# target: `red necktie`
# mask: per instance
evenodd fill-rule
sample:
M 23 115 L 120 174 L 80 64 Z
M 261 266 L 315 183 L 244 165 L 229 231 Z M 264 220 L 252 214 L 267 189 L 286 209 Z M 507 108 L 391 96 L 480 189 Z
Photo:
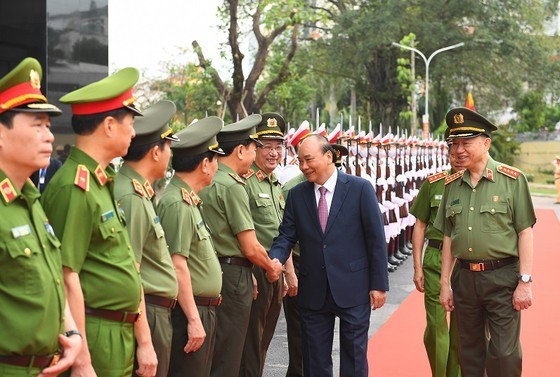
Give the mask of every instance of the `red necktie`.
M 328 210 L 326 200 L 326 196 L 325 196 L 327 189 L 322 186 L 319 188 L 320 196 L 318 204 L 318 214 L 320 223 L 323 233 L 324 233 L 326 228 L 328 217 Z

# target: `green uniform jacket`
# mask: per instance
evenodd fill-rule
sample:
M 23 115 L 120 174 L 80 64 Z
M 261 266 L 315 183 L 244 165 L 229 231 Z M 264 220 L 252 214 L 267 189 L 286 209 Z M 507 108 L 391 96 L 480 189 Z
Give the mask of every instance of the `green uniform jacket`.
M 245 182 L 229 167 L 219 162 L 218 169 L 211 184 L 200 192 L 200 196 L 205 203 L 203 215 L 212 233 L 212 238 L 214 242 L 215 249 L 219 257 L 245 257 L 241 250 L 240 245 L 236 237 L 237 234 L 247 230 L 255 230 L 251 214 L 248 195 L 244 188 Z
M 289 191 L 298 184 L 306 181 L 305 175 L 302 173 L 294 177 L 284 184 L 283 189 L 283 194 L 285 200 L 288 196 Z M 297 243 L 292 250 L 293 256 L 294 254 L 296 257 L 300 257 L 299 243 Z
M 179 254 L 187 258 L 193 292 L 193 296 L 210 297 L 216 297 L 221 293 L 222 285 L 222 271 L 212 241 L 209 230 L 204 222 L 201 212 L 202 201 L 190 188 L 185 182 L 176 176 L 174 176 L 162 195 L 157 207 L 161 217 L 161 222 L 164 229 L 171 254 Z
M 468 170 L 454 174 L 446 178 L 446 186 L 442 204 L 440 208 L 434 225 L 443 231 L 444 235 L 451 237 L 451 252 L 454 257 L 467 260 L 494 260 L 518 255 L 518 233 L 535 224 L 536 219 L 527 181 L 522 173 L 508 166 L 497 162 L 490 158 L 485 169 L 482 177 L 475 188 L 473 188 Z
M 58 335 L 64 331 L 64 319 L 65 297 L 62 281 L 62 270 L 60 250 L 60 244 L 39 202 L 40 195 L 29 179 L 20 192 L 0 169 L 0 188 L 1 192 L 0 207 L 0 323 L 2 336 L 0 338 L 0 355 L 52 355 L 58 348 Z
M 278 228 L 282 219 L 285 205 L 285 201 L 282 191 L 282 187 L 275 174 L 271 174 L 270 178 L 254 164 L 253 164 L 250 170 L 243 177 L 246 183 L 245 188 L 249 197 L 250 208 L 257 238 L 260 244 L 268 251 L 272 245 L 273 238 L 278 236 Z
M 442 172 L 427 178 L 422 185 L 410 211 L 415 217 L 426 224 L 425 238 L 427 239 L 441 241 L 443 240 L 443 233 L 434 227 L 434 222 L 436 218 L 438 210 L 442 200 L 445 184 L 445 178 L 450 173 L 446 172 Z
M 112 168 L 103 169 L 96 161 L 79 149 L 73 148 L 67 160 L 51 180 L 42 197 L 42 204 L 56 233 L 62 242 L 62 264 L 79 274 L 86 307 L 133 312 L 138 311 L 141 295 L 141 279 L 125 227 L 124 215 L 117 205 L 112 194 L 112 181 L 116 175 Z
M 121 168 L 115 180 L 115 198 L 120 206 L 124 210 L 127 220 L 126 228 L 136 257 L 136 262 L 140 264 L 140 269 L 144 293 L 169 298 L 177 298 L 178 286 L 175 270 L 168 249 L 163 229 L 152 202 L 154 193 L 150 183 L 146 180 L 132 168 L 125 163 Z

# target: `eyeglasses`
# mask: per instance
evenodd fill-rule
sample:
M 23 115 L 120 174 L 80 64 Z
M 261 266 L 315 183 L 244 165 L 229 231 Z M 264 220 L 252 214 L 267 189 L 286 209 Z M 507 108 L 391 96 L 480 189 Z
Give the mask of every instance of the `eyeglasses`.
M 274 146 L 269 144 L 266 144 L 259 148 L 262 149 L 266 154 L 270 154 L 273 150 L 277 153 L 280 154 L 282 154 L 284 150 L 284 146 L 283 145 L 279 145 L 275 147 Z

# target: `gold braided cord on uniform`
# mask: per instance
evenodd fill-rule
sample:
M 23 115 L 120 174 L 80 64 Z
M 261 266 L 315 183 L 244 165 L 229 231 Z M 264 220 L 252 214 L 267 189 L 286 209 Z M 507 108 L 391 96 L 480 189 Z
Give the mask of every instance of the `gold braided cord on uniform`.
M 480 128 L 470 127 L 457 127 L 459 128 L 454 128 L 450 130 L 450 133 L 455 133 L 463 131 L 481 132 L 485 132 L 485 130 Z
M 257 133 L 256 135 L 260 136 L 263 135 L 272 134 L 276 134 L 283 137 L 284 136 L 280 131 L 274 130 L 266 130 L 258 132 Z
M 218 143 L 208 146 L 208 148 L 211 152 L 212 151 L 218 148 L 219 146 L 219 144 Z
M 13 105 L 18 104 L 26 100 L 31 99 L 40 100 L 46 102 L 48 102 L 47 101 L 46 97 L 40 94 L 36 94 L 28 93 L 14 98 L 0 105 L 1 109 L 8 109 L 12 107 Z
M 123 106 L 128 106 L 135 102 L 136 101 L 136 97 L 132 97 L 122 102 Z

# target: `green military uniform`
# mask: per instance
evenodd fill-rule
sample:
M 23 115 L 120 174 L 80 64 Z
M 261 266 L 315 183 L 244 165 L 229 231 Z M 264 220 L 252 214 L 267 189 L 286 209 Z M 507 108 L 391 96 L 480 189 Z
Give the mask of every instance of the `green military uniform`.
M 212 233 L 215 249 L 220 260 L 223 274 L 222 303 L 217 310 L 217 323 L 216 344 L 212 364 L 211 377 L 238 377 L 253 299 L 252 265 L 242 252 L 237 236 L 241 232 L 255 229 L 252 218 L 248 195 L 244 187 L 246 183 L 236 172 L 223 163 L 219 163 L 217 171 L 211 184 L 200 192 L 200 196 L 205 203 L 204 216 Z M 262 119 L 261 115 L 254 114 L 238 122 L 224 127 L 218 136 L 218 142 L 241 142 L 252 138 L 256 143 L 256 126 Z
M 39 202 L 40 194 L 29 179 L 19 188 L 0 167 L 0 323 L 2 327 L 0 342 L 0 376 L 36 376 L 51 362 L 51 358 L 59 349 L 58 337 L 65 329 L 64 311 L 66 303 L 61 266 L 60 244 Z M 5 76 L 0 79 L 0 114 L 8 113 L 38 113 L 53 116 L 60 115 L 61 111 L 56 106 L 49 104 L 40 89 L 42 70 L 40 63 L 34 58 L 25 58 Z M 13 125 L 1 123 L 0 127 L 5 133 L 18 132 Z M 41 141 L 37 139 L 26 141 L 35 148 Z M 26 366 L 18 366 L 16 360 L 25 361 Z M 18 156 L 5 156 L 17 163 Z M 0 156 L 0 164 L 6 163 Z M 46 358 L 46 363 L 38 360 Z
M 2 216 L 0 222 L 0 271 L 0 322 L 3 328 L 0 340 L 0 375 L 19 376 L 37 375 L 43 368 L 31 368 L 8 365 L 2 362 L 2 356 L 19 355 L 52 355 L 59 349 L 58 335 L 64 332 L 64 318 L 65 298 L 61 268 L 60 245 L 39 203 L 40 194 L 30 181 L 26 182 L 21 191 L 14 187 L 9 179 L 0 169 L 1 210 Z
M 154 192 L 149 182 L 144 180 L 137 172 L 125 163 L 120 170 L 115 181 L 115 197 L 127 218 L 127 229 L 135 255 L 136 261 L 140 266 L 144 295 L 161 297 L 175 301 L 178 289 L 176 274 L 168 251 L 163 229 L 153 204 Z M 158 376 L 167 376 L 172 335 L 170 308 L 148 302 L 150 298 L 146 298 L 146 314 L 150 328 L 152 340 L 158 359 Z
M 158 204 L 162 225 L 165 230 L 169 253 L 183 256 L 188 266 L 193 294 L 197 308 L 206 336 L 201 347 L 194 352 L 187 354 L 183 350 L 188 341 L 188 323 L 186 315 L 181 306 L 177 305 L 172 312 L 173 334 L 169 376 L 197 376 L 206 377 L 210 375 L 215 344 L 217 322 L 216 321 L 216 308 L 219 303 L 222 286 L 222 271 L 212 240 L 211 233 L 202 215 L 202 201 L 197 194 L 183 179 L 175 175 L 166 188 Z M 191 125 L 177 134 L 182 140 L 173 146 L 174 162 L 186 157 L 195 157 L 209 151 L 219 154 L 223 154 L 217 143 L 215 135 L 222 129 L 223 121 L 215 117 L 209 117 Z
M 457 333 L 455 315 L 452 311 L 449 327 L 447 321 L 447 312 L 439 302 L 441 270 L 441 248 L 443 237 L 442 232 L 434 228 L 434 221 L 443 196 L 445 178 L 449 172 L 443 172 L 428 177 L 422 185 L 410 211 L 416 218 L 426 224 L 425 237 L 429 242 L 425 249 L 423 258 L 424 288 L 424 302 L 426 313 L 426 328 L 424 334 L 424 341 L 433 376 L 459 376 L 460 372 L 457 350 Z
M 286 373 L 286 377 L 303 377 L 302 341 L 301 326 L 299 308 L 297 302 L 297 297 L 291 297 L 287 295 L 283 299 L 284 309 L 284 313 L 287 324 L 287 333 L 289 360 L 288 368 Z M 287 181 L 283 188 L 283 194 L 284 198 L 288 198 L 289 190 L 302 182 L 306 181 L 305 177 L 302 173 Z M 292 250 L 292 259 L 296 275 L 299 277 L 299 262 L 300 256 L 298 243 Z
M 121 168 L 115 180 L 115 198 L 127 217 L 127 230 L 137 262 L 140 266 L 140 270 L 146 307 L 146 316 L 150 330 L 152 343 L 157 356 L 158 363 L 156 377 L 167 377 L 168 373 L 172 338 L 171 307 L 175 305 L 178 291 L 178 284 L 174 267 L 168 251 L 163 229 L 154 207 L 155 193 L 150 183 L 126 162 Z M 139 148 L 150 148 L 163 140 L 179 141 L 167 124 L 175 113 L 176 107 L 172 102 L 163 100 L 155 104 L 145 111 L 143 116 L 135 122 L 136 137 L 132 141 L 129 151 Z
M 117 174 L 110 167 L 106 169 L 101 168 L 96 161 L 79 149 L 73 148 L 66 162 L 59 170 L 48 185 L 42 198 L 43 205 L 52 225 L 62 242 L 62 264 L 79 274 L 86 307 L 134 313 L 138 311 L 141 292 L 140 275 L 135 263 L 135 259 L 125 227 L 124 215 L 119 209 L 112 195 L 112 181 Z M 99 375 L 112 376 L 131 374 L 133 361 L 134 349 L 133 324 L 109 321 L 86 314 L 86 331 L 94 368 Z M 124 342 L 122 352 L 116 352 L 110 345 L 112 336 L 117 336 Z
M 489 157 L 479 182 L 473 186 L 469 170 L 456 173 L 446 178 L 445 194 L 434 225 L 443 231 L 444 235 L 451 238 L 451 255 L 458 260 L 451 281 L 458 328 L 461 369 L 464 376 L 483 376 L 486 368 L 487 376 L 521 376 L 521 347 L 519 343 L 520 325 L 520 312 L 513 309 L 512 298 L 519 280 L 518 243 L 518 233 L 536 224 L 536 219 L 526 177 L 520 172 Z M 449 111 L 445 119 L 450 129 L 450 138 L 468 138 L 482 134 L 489 135 L 496 127 L 479 114 L 463 108 L 457 108 Z M 486 328 L 491 337 L 487 345 Z

